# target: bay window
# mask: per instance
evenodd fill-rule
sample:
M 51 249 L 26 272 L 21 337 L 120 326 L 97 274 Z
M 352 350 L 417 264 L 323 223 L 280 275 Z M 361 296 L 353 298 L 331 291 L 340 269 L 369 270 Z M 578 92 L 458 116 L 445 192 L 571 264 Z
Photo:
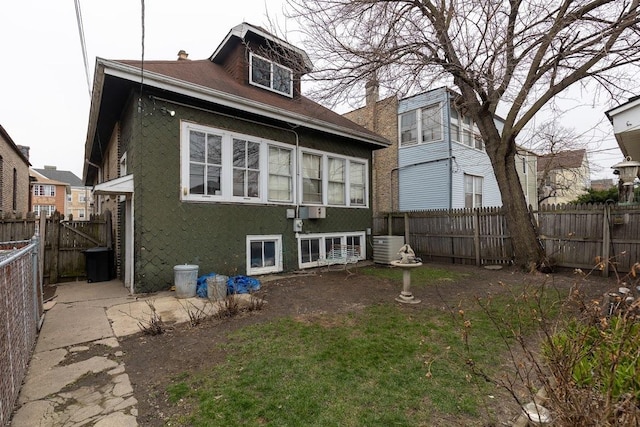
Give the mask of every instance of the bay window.
M 350 207 L 366 207 L 368 203 L 368 163 L 366 159 L 354 158 L 303 148 L 297 151 L 293 145 L 190 123 L 183 122 L 181 140 L 181 200 L 201 202 L 223 202 L 324 205 Z

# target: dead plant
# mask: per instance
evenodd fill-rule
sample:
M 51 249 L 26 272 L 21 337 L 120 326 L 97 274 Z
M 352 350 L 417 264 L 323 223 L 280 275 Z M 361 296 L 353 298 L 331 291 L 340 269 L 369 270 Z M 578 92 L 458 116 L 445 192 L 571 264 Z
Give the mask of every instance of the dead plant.
M 143 333 L 147 335 L 158 335 L 164 333 L 165 329 L 165 326 L 160 316 L 157 312 L 153 300 L 146 300 L 145 302 L 151 311 L 149 319 L 138 319 L 138 326 Z

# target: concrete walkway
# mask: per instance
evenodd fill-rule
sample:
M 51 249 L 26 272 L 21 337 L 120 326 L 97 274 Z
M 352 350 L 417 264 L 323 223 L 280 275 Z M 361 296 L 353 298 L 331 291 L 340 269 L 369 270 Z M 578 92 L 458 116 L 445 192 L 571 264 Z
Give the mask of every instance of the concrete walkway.
M 174 292 L 164 292 L 143 298 L 130 295 L 119 280 L 95 283 L 76 282 L 57 285 L 56 297 L 48 304 L 43 325 L 18 399 L 18 408 L 12 419 L 12 427 L 55 426 L 96 426 L 100 427 L 137 426 L 137 402 L 133 395 L 133 390 L 122 359 L 123 353 L 119 348 L 118 337 L 140 332 L 138 323 L 150 320 L 151 307 L 147 301 L 152 300 L 152 305 L 165 323 L 188 321 L 190 311 L 197 309 L 210 309 L 213 305 L 200 298 L 177 299 Z

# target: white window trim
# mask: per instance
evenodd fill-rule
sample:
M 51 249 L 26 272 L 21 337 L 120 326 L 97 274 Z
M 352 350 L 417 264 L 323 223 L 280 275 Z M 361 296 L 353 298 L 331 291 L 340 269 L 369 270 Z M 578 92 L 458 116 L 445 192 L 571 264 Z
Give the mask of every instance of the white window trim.
M 278 94 L 287 96 L 291 98 L 293 97 L 293 73 L 292 69 L 262 56 L 254 54 L 253 52 L 250 52 L 249 65 L 249 83 L 254 86 L 271 91 Z M 270 64 L 271 72 L 270 86 L 266 86 L 254 81 L 253 78 L 253 60 L 254 56 L 258 58 L 269 63 Z M 289 92 L 283 92 L 273 88 L 274 69 L 274 65 L 286 70 L 289 71 L 290 78 L 289 83 Z
M 352 157 L 329 152 L 305 148 L 300 148 L 284 143 L 185 121 L 181 121 L 180 146 L 181 153 L 180 168 L 180 200 L 184 202 L 224 202 L 254 204 L 287 205 L 302 204 L 312 206 L 328 206 L 328 158 L 345 159 L 345 205 L 329 205 L 332 207 L 368 209 L 370 192 L 369 178 L 369 159 Z M 190 194 L 190 176 L 189 131 L 194 131 L 220 135 L 222 139 L 222 160 L 221 195 Z M 233 171 L 232 146 L 234 138 L 260 143 L 260 176 L 259 197 L 247 197 L 233 196 Z M 270 200 L 268 192 L 269 170 L 269 146 L 285 149 L 291 152 L 292 193 L 290 201 Z M 302 157 L 304 153 L 319 156 L 322 160 L 322 188 L 323 198 L 321 203 L 303 203 L 303 176 L 297 165 L 302 165 Z M 351 185 L 350 168 L 352 163 L 364 165 L 364 204 L 351 204 Z
M 481 138 L 479 131 L 475 123 L 471 118 L 471 125 L 464 123 L 464 116 L 458 112 L 458 118 L 450 118 L 450 123 L 458 126 L 460 135 L 466 130 L 470 132 L 472 137 L 472 145 L 467 144 L 463 141 L 453 138 L 450 126 L 449 131 L 449 137 L 452 142 L 457 143 L 465 147 L 473 149 L 479 151 L 484 151 L 484 144 L 485 143 L 481 142 L 483 148 L 478 148 L 474 145 L 477 138 Z
M 397 125 L 398 127 L 398 145 L 399 149 L 413 147 L 418 145 L 436 143 L 444 140 L 444 133 L 443 102 L 436 102 L 438 103 L 429 104 L 413 110 L 406 111 L 398 115 Z M 440 132 L 441 138 L 436 140 L 428 141 L 423 141 L 422 124 L 422 111 L 433 107 L 438 108 L 440 116 Z M 416 124 L 417 140 L 415 143 L 402 145 L 401 138 L 402 136 L 401 116 L 409 113 L 412 113 L 416 115 Z
M 246 235 L 246 271 L 247 275 L 256 275 L 274 273 L 283 271 L 282 240 L 282 235 Z M 274 266 L 254 268 L 251 267 L 251 256 L 250 243 L 260 241 L 275 241 L 276 244 L 275 253 L 276 258 Z
M 269 200 L 268 190 L 269 164 L 268 152 L 269 146 L 273 146 L 286 149 L 291 151 L 292 171 L 295 171 L 296 164 L 295 147 L 288 144 L 253 136 L 188 122 L 182 120 L 181 125 L 181 189 L 180 193 L 181 201 L 190 202 L 227 202 L 255 204 L 291 205 L 295 203 L 296 185 L 295 176 L 292 176 L 292 201 L 285 201 Z M 221 195 L 190 194 L 190 179 L 189 134 L 191 130 L 219 135 L 222 137 L 222 160 Z M 251 197 L 233 196 L 233 142 L 234 138 L 260 143 L 260 157 L 259 166 L 260 176 L 258 197 Z
M 467 177 L 471 177 L 472 181 L 472 208 L 480 208 L 484 202 L 484 178 L 483 176 L 464 173 L 463 178 L 464 182 L 463 182 L 465 202 L 465 209 L 466 207 L 466 198 L 467 194 L 466 187 L 466 183 Z M 481 205 L 477 206 L 476 203 L 476 195 L 480 194 L 483 201 Z M 479 187 L 479 193 L 476 184 L 476 178 L 478 178 L 481 180 L 481 184 Z
M 302 254 L 301 241 L 309 239 L 320 239 L 319 250 L 319 255 L 321 259 L 326 257 L 325 238 L 341 238 L 341 244 L 346 244 L 347 237 L 352 237 L 356 236 L 360 237 L 360 246 L 361 250 L 359 259 L 362 260 L 366 259 L 366 235 L 365 231 L 359 231 L 357 232 L 335 232 L 321 233 L 299 234 L 297 238 L 298 268 L 307 268 L 318 267 L 318 260 L 302 263 Z
M 322 174 L 322 203 L 312 203 L 303 200 L 303 182 L 304 178 L 301 171 L 298 184 L 299 191 L 298 198 L 304 206 L 321 206 L 359 208 L 369 208 L 369 163 L 367 159 L 350 157 L 328 152 L 304 148 L 300 148 L 298 155 L 298 161 L 301 166 L 303 163 L 302 158 L 304 153 L 319 156 L 323 159 L 321 164 Z M 329 181 L 329 158 L 345 160 L 345 204 L 341 205 L 334 204 L 330 204 L 328 199 Z M 364 185 L 365 187 L 364 204 L 351 204 L 351 186 L 350 171 L 351 163 L 356 163 L 363 164 L 365 170 Z

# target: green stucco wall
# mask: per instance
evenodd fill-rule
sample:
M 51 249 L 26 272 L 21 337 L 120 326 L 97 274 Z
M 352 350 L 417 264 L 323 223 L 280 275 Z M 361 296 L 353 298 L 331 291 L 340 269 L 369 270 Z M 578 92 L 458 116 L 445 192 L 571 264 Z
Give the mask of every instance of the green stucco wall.
M 160 105 L 146 101 L 142 116 L 133 108 L 127 124 L 123 125 L 123 140 L 132 142 L 127 147 L 128 172 L 134 174 L 135 244 L 135 292 L 146 292 L 166 289 L 173 285 L 174 277 L 173 267 L 178 264 L 198 264 L 200 275 L 211 272 L 229 275 L 246 274 L 246 235 L 283 235 L 283 268 L 287 272 L 298 268 L 297 243 L 293 229 L 293 219 L 286 219 L 286 211 L 294 205 L 262 205 L 184 202 L 180 200 L 180 122 L 184 120 L 295 145 L 294 133 L 207 112 L 174 105 L 169 107 L 177 113 L 173 117 L 160 113 Z M 327 219 L 305 220 L 304 233 L 317 233 L 345 231 L 362 231 L 372 226 L 371 209 L 339 208 L 327 207 Z M 318 132 L 299 131 L 299 146 L 368 159 L 371 167 L 371 150 L 366 145 L 336 137 L 328 137 Z

